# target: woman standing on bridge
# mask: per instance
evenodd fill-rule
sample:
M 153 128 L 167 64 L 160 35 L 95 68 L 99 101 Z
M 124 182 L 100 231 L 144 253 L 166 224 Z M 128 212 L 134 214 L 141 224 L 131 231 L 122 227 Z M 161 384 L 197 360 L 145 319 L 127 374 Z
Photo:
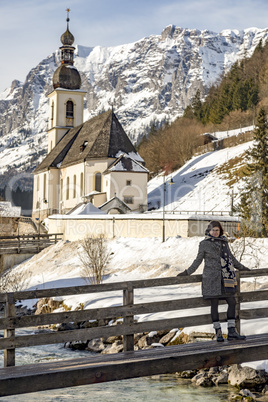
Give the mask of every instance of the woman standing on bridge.
M 219 318 L 218 307 L 219 300 L 226 300 L 228 307 L 227 311 L 228 329 L 228 340 L 241 340 L 247 338 L 237 333 L 235 326 L 235 312 L 236 302 L 235 295 L 237 284 L 234 268 L 241 270 L 250 270 L 240 263 L 232 254 L 229 247 L 227 238 L 223 234 L 223 229 L 221 223 L 217 221 L 212 221 L 208 226 L 205 233 L 205 239 L 200 242 L 197 257 L 188 269 L 177 275 L 190 275 L 197 270 L 203 259 L 205 263 L 202 278 L 202 294 L 205 299 L 209 299 L 211 303 L 211 315 L 214 329 L 215 329 L 218 343 L 224 341 L 222 334 Z

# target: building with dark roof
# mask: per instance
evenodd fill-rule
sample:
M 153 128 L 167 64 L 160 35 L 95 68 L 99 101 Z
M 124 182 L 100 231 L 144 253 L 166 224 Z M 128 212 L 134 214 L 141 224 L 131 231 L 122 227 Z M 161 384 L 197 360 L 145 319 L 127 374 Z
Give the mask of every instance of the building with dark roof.
M 48 154 L 34 172 L 33 217 L 39 217 L 43 218 L 54 213 L 66 213 L 82 202 L 91 201 L 97 208 L 117 196 L 132 211 L 143 211 L 147 209 L 147 189 L 148 171 L 144 165 L 144 161 L 137 152 L 114 113 L 111 109 L 83 123 L 83 106 L 85 91 L 81 90 L 81 79 L 79 73 L 73 64 L 74 38 L 69 29 L 69 18 L 67 15 L 67 30 L 61 37 L 61 64 L 56 70 L 53 77 L 53 91 L 48 95 L 49 101 Z M 123 209 L 117 211 L 123 213 Z

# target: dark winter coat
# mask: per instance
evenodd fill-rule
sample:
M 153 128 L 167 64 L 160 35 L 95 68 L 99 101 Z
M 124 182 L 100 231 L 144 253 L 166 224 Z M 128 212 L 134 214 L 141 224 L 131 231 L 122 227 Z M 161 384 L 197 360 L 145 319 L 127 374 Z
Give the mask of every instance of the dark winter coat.
M 204 298 L 222 297 L 227 296 L 224 292 L 222 284 L 221 250 L 220 241 L 214 241 L 210 239 L 206 239 L 200 242 L 199 247 L 198 253 L 196 258 L 188 269 L 186 270 L 188 275 L 194 273 L 200 265 L 204 258 L 204 268 L 202 278 L 202 294 Z M 226 238 L 226 244 L 229 250 L 233 263 L 234 267 L 239 270 L 249 270 L 236 259 L 230 251 L 228 243 Z

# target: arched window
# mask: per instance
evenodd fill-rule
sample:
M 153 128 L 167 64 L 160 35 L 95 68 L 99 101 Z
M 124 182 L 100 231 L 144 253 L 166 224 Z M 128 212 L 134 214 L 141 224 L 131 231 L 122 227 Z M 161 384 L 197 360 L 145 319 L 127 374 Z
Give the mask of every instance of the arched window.
M 73 127 L 74 125 L 74 105 L 72 101 L 70 100 L 68 100 L 66 104 L 66 126 L 70 126 Z
M 46 179 L 47 181 L 47 176 L 48 175 L 44 174 L 43 190 L 43 199 L 46 199 L 47 195 L 46 196 L 47 190 L 47 186 Z
M 76 175 L 74 175 L 73 178 L 73 198 L 77 197 L 76 196 Z
M 99 172 L 95 174 L 95 191 L 97 191 L 101 192 L 101 173 Z
M 40 181 L 40 179 L 38 175 L 37 177 L 37 191 L 39 191 Z
M 81 172 L 80 175 L 80 196 L 84 195 L 83 194 L 84 183 L 83 172 Z
M 51 127 L 53 127 L 54 115 L 54 100 L 51 105 Z
M 73 118 L 74 116 L 74 106 L 72 101 L 70 100 L 68 100 L 66 104 L 66 118 Z
M 60 199 L 62 202 L 63 198 L 63 179 L 61 179 L 60 182 Z
M 70 185 L 69 181 L 70 183 L 69 177 L 67 177 L 66 184 L 66 200 L 69 200 L 69 183 Z

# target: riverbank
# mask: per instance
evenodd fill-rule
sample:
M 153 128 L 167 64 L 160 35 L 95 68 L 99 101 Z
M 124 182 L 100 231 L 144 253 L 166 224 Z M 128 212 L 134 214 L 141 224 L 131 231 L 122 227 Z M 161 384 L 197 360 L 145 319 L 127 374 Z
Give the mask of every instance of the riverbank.
M 179 238 L 172 238 L 163 243 L 158 239 L 146 239 L 142 241 L 135 239 L 115 239 L 108 244 L 111 255 L 111 260 L 104 277 L 104 283 L 172 276 L 185 269 L 196 254 L 200 238 L 185 239 Z M 29 275 L 29 287 L 33 289 L 52 288 L 85 284 L 81 274 L 81 264 L 79 260 L 78 253 L 81 249 L 78 243 L 61 242 L 56 245 L 50 247 L 14 269 L 14 273 L 22 270 Z M 148 289 L 141 291 L 135 291 L 135 302 L 139 303 L 201 296 L 200 285 L 184 285 L 180 286 L 167 286 L 160 289 Z M 111 291 L 108 298 L 104 299 L 98 295 L 77 295 L 57 299 L 65 304 L 66 308 L 74 310 L 82 304 L 84 309 L 96 309 L 100 307 L 105 307 L 122 305 L 122 295 Z M 242 333 L 246 335 L 268 332 L 268 319 L 241 322 Z M 267 290 L 268 283 L 267 278 L 257 278 L 253 281 L 244 280 L 242 284 L 243 288 L 248 291 L 258 289 Z M 266 253 L 262 254 L 262 250 L 267 250 L 267 239 L 256 239 L 254 243 L 258 250 L 259 256 L 258 265 L 265 268 L 267 261 Z M 176 312 L 166 312 L 158 315 L 146 314 L 136 317 L 140 322 L 165 317 L 176 317 Z M 188 336 L 192 331 L 212 332 L 212 325 L 195 328 L 187 328 L 183 330 Z M 247 254 L 242 261 L 246 266 L 255 267 L 255 258 Z M 266 307 L 266 302 L 248 303 L 246 308 Z M 267 366 L 267 362 L 257 362 L 254 368 L 259 369 Z M 41 362 L 50 359 L 49 351 L 47 356 L 43 355 Z M 38 301 L 34 299 L 28 307 L 31 307 Z M 203 312 L 209 313 L 209 309 L 204 307 Z M 226 333 L 226 324 L 223 324 L 223 332 Z M 221 306 L 221 311 L 226 311 L 226 306 Z M 191 309 L 190 314 L 195 315 L 195 309 Z M 62 359 L 59 354 L 56 359 Z M 198 273 L 203 271 L 201 266 Z M 74 353 L 86 353 L 80 351 Z M 106 386 L 109 389 L 111 383 Z M 228 400 L 225 395 L 224 401 Z M 202 387 L 198 387 L 201 391 Z

